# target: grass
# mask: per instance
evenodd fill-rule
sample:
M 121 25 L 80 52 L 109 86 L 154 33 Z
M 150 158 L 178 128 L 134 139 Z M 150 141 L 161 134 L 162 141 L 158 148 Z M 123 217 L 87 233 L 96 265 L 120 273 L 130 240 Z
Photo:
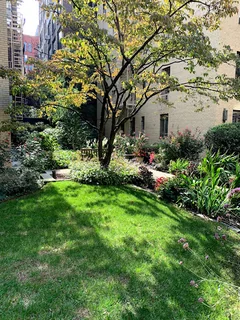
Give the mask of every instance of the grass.
M 218 224 L 204 221 L 174 207 L 164 204 L 148 193 L 129 187 L 86 186 L 71 182 L 60 182 L 46 185 L 43 190 L 31 195 L 0 204 L 0 320 L 25 319 L 68 319 L 130 319 L 156 320 L 189 319 L 240 319 L 239 304 L 236 290 L 232 289 L 232 285 L 238 286 L 240 281 L 239 246 L 239 236 L 223 230 L 217 232 L 227 232 L 227 241 L 218 241 L 213 237 Z M 186 238 L 193 251 L 184 250 L 177 240 L 182 237 Z M 200 277 L 210 280 L 199 283 L 198 289 L 189 285 L 190 280 L 200 281 Z M 199 297 L 204 297 L 204 303 L 197 302 Z M 209 259 L 205 260 L 205 255 L 209 255 Z M 181 259 L 183 264 L 178 264 Z

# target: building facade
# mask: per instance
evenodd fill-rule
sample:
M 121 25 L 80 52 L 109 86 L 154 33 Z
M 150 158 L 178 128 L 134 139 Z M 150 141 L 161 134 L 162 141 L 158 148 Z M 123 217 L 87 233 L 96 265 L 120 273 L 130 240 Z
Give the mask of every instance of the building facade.
M 31 58 L 39 58 L 39 36 L 37 36 L 23 35 L 23 42 L 24 60 L 24 74 L 27 74 L 32 71 L 34 67 L 33 65 L 28 63 L 28 59 Z
M 40 39 L 39 48 L 39 55 L 40 59 L 45 60 L 49 60 L 54 53 L 58 50 L 62 48 L 60 39 L 64 36 L 64 31 L 57 19 L 53 18 L 52 14 L 48 15 L 42 8 L 43 5 L 50 5 L 54 2 L 51 0 L 39 0 L 39 35 Z M 68 1 L 62 0 L 57 1 L 64 7 L 67 12 L 72 12 L 72 7 Z
M 132 134 L 134 131 L 136 135 L 140 132 L 144 132 L 148 135 L 150 143 L 158 142 L 161 135 L 163 137 L 172 132 L 182 131 L 187 128 L 194 132 L 198 130 L 202 136 L 212 127 L 223 123 L 240 122 L 240 102 L 233 100 L 227 102 L 220 100 L 218 104 L 214 103 L 206 98 L 199 95 L 198 100 L 194 100 L 182 101 L 182 95 L 178 92 L 167 92 L 164 97 L 171 103 L 173 103 L 173 107 L 170 107 L 157 101 L 149 101 L 132 120 L 125 124 L 123 129 L 126 134 Z M 209 36 L 213 44 L 216 48 L 221 49 L 224 45 L 228 45 L 232 48 L 233 52 L 240 54 L 240 26 L 239 15 L 235 15 L 222 21 L 220 29 L 214 32 Z M 169 75 L 177 76 L 181 82 L 185 82 L 189 78 L 189 74 L 184 68 L 184 64 L 173 64 L 168 71 Z M 213 70 L 211 76 L 216 76 L 221 74 L 225 74 L 230 77 L 239 77 L 235 65 L 223 64 L 216 73 Z M 196 76 L 204 71 L 199 67 L 196 73 Z M 202 111 L 196 111 L 202 107 L 204 107 Z
M 1 25 L 0 32 L 1 45 L 0 48 L 0 65 L 5 66 L 3 67 L 8 67 L 8 46 L 7 27 L 7 23 L 6 6 L 6 2 L 7 1 L 4 0 L 0 1 L 0 27 Z M 9 80 L 0 78 L 0 122 L 8 119 L 8 117 L 5 113 L 5 110 L 8 106 L 10 101 L 9 96 Z M 4 135 L 0 133 L 0 138 L 4 138 Z

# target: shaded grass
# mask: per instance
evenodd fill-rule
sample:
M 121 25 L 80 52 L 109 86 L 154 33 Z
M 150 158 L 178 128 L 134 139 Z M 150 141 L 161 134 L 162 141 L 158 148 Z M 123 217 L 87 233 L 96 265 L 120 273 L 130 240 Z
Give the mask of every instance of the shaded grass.
M 0 281 L 0 319 L 145 319 L 239 319 L 237 295 L 230 287 L 219 282 L 202 282 L 197 289 L 189 285 L 190 280 L 200 280 L 196 275 L 213 280 L 222 280 L 238 286 L 240 281 L 239 272 L 239 236 L 229 233 L 227 242 L 214 240 L 217 224 L 203 221 L 185 212 L 156 200 L 155 196 L 131 187 L 112 187 L 80 185 L 72 182 L 58 182 L 47 186 L 36 194 L 0 204 L 0 266 L 1 270 Z M 196 259 L 191 251 L 185 251 L 177 241 L 182 237 L 186 238 L 191 248 L 198 254 Z M 209 306 L 196 302 L 201 296 Z M 206 254 L 210 257 L 206 262 L 204 258 Z M 210 271 L 204 269 L 205 262 Z M 179 260 L 184 261 L 183 265 L 179 265 Z

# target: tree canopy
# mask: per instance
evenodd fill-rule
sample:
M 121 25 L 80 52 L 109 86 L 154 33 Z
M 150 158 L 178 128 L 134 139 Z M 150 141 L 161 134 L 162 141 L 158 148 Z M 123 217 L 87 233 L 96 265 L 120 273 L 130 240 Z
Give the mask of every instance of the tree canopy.
M 63 49 L 56 52 L 50 61 L 39 61 L 29 79 L 16 89 L 30 93 L 41 99 L 42 105 L 52 110 L 58 107 L 67 108 L 73 106 L 80 106 L 90 99 L 97 99 L 101 108 L 98 131 L 99 143 L 99 159 L 105 168 L 109 165 L 115 136 L 122 124 L 134 117 L 145 104 L 152 99 L 157 99 L 162 103 L 169 103 L 161 96 L 166 90 L 182 92 L 187 97 L 198 94 L 207 96 L 215 102 L 219 99 L 239 98 L 238 80 L 214 73 L 222 63 L 232 62 L 236 57 L 229 47 L 216 48 L 211 43 L 210 34 L 219 28 L 221 20 L 237 13 L 236 1 L 230 0 L 210 0 L 204 1 L 192 0 L 94 0 L 90 2 L 86 0 L 72 0 L 73 12 L 67 12 L 57 3 L 44 8 L 61 24 L 67 35 L 61 40 Z M 176 76 L 170 74 L 166 71 L 168 67 L 176 64 L 182 64 L 183 68 L 189 72 L 189 78 L 183 82 Z M 110 126 L 110 134 L 107 153 L 103 153 L 102 143 L 107 122 Z M 202 73 L 196 72 L 200 65 Z

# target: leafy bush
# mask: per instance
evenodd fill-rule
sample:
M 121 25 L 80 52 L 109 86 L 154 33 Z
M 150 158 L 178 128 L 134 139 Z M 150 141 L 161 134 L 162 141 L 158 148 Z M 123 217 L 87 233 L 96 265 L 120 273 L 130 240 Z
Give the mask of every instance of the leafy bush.
M 204 158 L 203 158 L 198 167 L 198 171 L 204 176 L 207 176 L 212 178 L 215 174 L 218 174 L 217 171 L 219 172 L 219 184 L 222 185 L 228 184 L 231 176 L 238 173 L 236 171 L 238 165 L 239 169 L 239 176 L 240 174 L 240 168 L 238 164 L 239 159 L 238 156 L 224 154 L 220 154 L 220 152 L 213 153 L 209 150 Z
M 116 135 L 114 142 L 116 153 L 122 156 L 125 154 L 135 154 L 137 155 L 142 152 L 147 153 L 144 149 L 148 139 L 145 134 L 141 133 L 137 137 L 128 135 Z
M 181 195 L 185 192 L 191 188 L 191 184 L 192 180 L 183 175 L 179 176 L 177 176 L 173 178 L 167 180 L 159 181 L 160 183 L 161 184 L 156 186 L 156 191 L 160 198 L 166 201 L 176 203 Z
M 43 150 L 54 152 L 52 151 L 57 150 L 60 148 L 58 141 L 59 130 L 56 128 L 48 128 L 38 134 L 41 139 L 41 146 Z
M 76 181 L 87 184 L 113 185 L 119 185 L 124 184 L 131 183 L 138 177 L 138 173 L 137 168 L 131 166 L 123 160 L 118 159 L 118 161 L 112 160 L 108 169 L 101 169 L 99 162 L 90 161 L 88 162 L 84 162 L 82 161 L 74 163 L 71 169 L 71 178 Z
M 189 161 L 184 159 L 178 159 L 175 161 L 171 160 L 169 166 L 169 172 L 173 173 L 174 174 L 182 173 L 187 170 L 187 169 L 189 166 Z
M 203 151 L 204 144 L 202 139 L 200 138 L 200 134 L 197 130 L 194 135 L 189 129 L 185 129 L 182 133 L 178 131 L 176 135 L 172 133 L 167 137 L 162 139 L 160 143 L 160 148 L 159 152 L 161 153 L 161 161 L 167 164 L 172 160 L 176 161 L 178 158 L 183 159 L 192 160 L 196 160 L 199 158 L 199 154 Z
M 29 136 L 24 145 L 21 145 L 17 148 L 18 152 L 18 156 L 20 161 L 23 166 L 32 169 L 36 171 L 41 172 L 45 171 L 49 166 L 50 164 L 50 154 L 46 151 L 42 149 L 41 144 L 41 138 L 35 136 L 35 134 L 34 133 Z
M 220 125 L 214 127 L 209 130 L 208 131 L 205 136 L 205 142 L 206 146 L 214 152 L 218 152 L 218 149 L 221 154 L 227 153 L 228 154 L 240 154 L 240 123 L 229 123 Z
M 135 184 L 140 186 L 145 187 L 152 189 L 153 189 L 154 185 L 153 173 L 144 166 L 140 166 L 139 169 L 139 175 L 138 179 L 135 180 L 134 183 Z
M 227 155 L 223 156 L 218 153 L 214 154 L 208 152 L 205 158 L 203 158 L 199 166 L 194 165 L 188 164 L 187 169 L 179 173 L 176 178 L 170 180 L 162 185 L 157 191 L 162 199 L 175 202 L 185 207 L 210 216 L 218 216 L 224 214 L 224 206 L 226 203 L 226 196 L 229 190 L 230 182 L 234 187 L 239 180 L 240 172 L 240 166 L 235 161 L 235 167 L 233 162 L 237 159 L 235 156 Z M 231 181 L 230 177 L 234 171 L 235 175 Z M 236 204 L 232 205 L 236 208 Z
M 189 202 L 190 206 L 195 209 L 200 213 L 206 214 L 213 217 L 221 215 L 224 213 L 224 205 L 226 197 L 228 190 L 225 186 L 219 186 L 220 171 L 213 177 L 215 178 L 211 179 L 207 176 L 203 178 L 195 180 L 191 187 L 192 191 L 190 195 L 188 193 Z M 185 196 L 185 201 L 187 198 Z
M 0 140 L 0 169 L 3 168 L 6 162 L 9 161 L 10 157 L 9 142 L 9 141 L 7 138 L 3 140 Z
M 78 151 L 68 150 L 54 150 L 52 154 L 52 168 L 56 169 L 57 168 L 68 168 L 72 162 L 76 161 L 78 158 Z
M 159 191 L 169 179 L 165 177 L 159 177 L 158 179 L 157 177 L 154 188 L 155 191 Z
M 39 174 L 37 172 L 27 168 L 22 167 L 21 169 L 6 168 L 0 172 L 0 199 L 3 199 L 10 196 L 15 196 L 23 194 L 30 192 L 32 192 L 40 188 L 42 185 Z
M 58 139 L 60 144 L 63 149 L 67 149 L 78 150 L 86 146 L 86 141 L 90 139 L 94 139 L 97 135 L 94 129 L 93 129 L 81 119 L 81 116 L 77 113 L 71 110 L 66 110 L 63 114 L 60 119 L 57 123 L 58 133 Z

